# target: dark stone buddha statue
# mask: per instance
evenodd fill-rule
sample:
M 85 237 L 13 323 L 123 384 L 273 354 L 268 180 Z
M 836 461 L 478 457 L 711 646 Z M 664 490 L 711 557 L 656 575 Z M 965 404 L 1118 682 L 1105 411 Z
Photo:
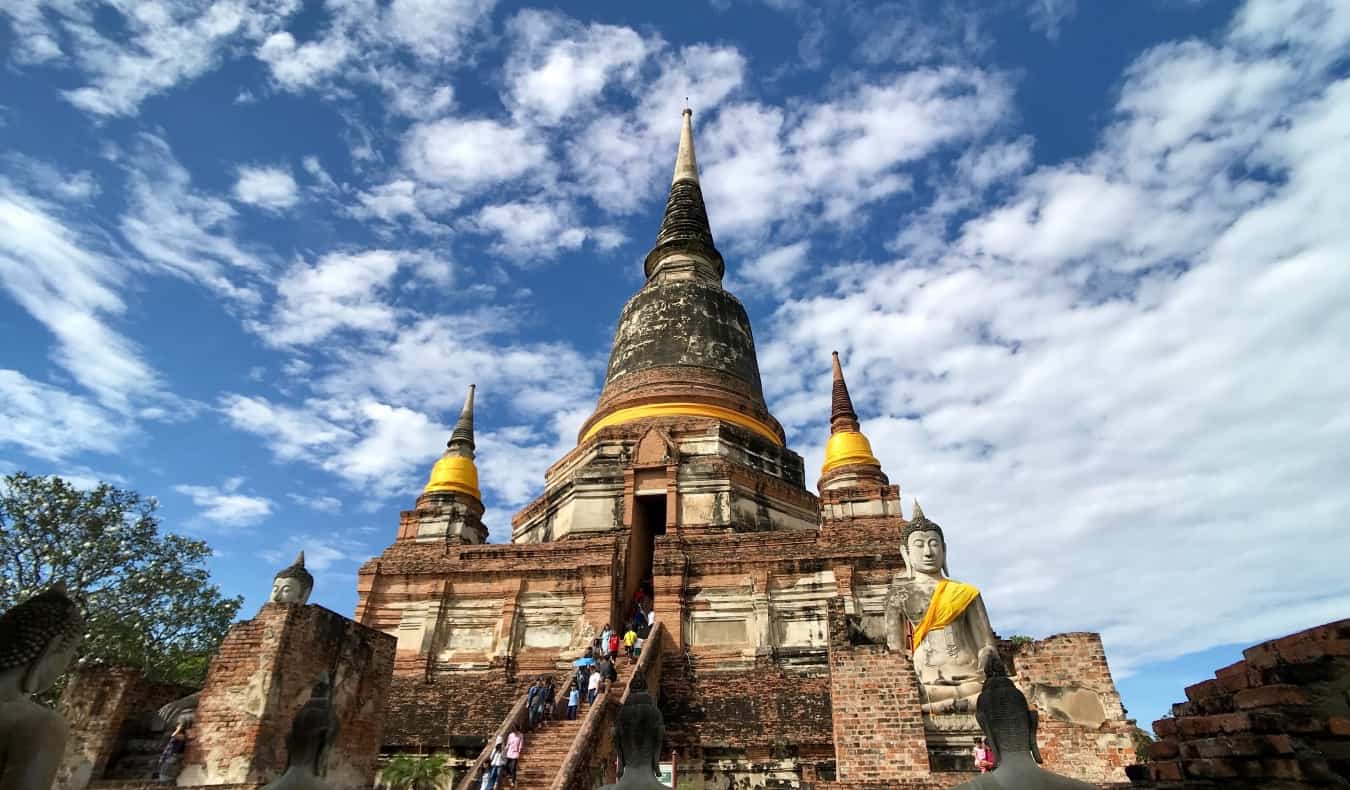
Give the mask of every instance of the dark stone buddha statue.
M 615 727 L 615 742 L 622 768 L 621 776 L 616 784 L 606 786 L 601 790 L 670 790 L 657 779 L 660 752 L 664 737 L 664 718 L 647 690 L 644 674 L 636 674 L 632 681 L 630 694 L 620 710 Z
M 64 751 L 68 725 L 59 714 L 32 701 L 30 696 L 47 689 L 59 678 L 74 657 L 84 633 L 84 619 L 79 607 L 66 593 L 64 584 L 59 583 L 0 615 L 0 790 L 48 790 L 53 782 Z
M 1094 790 L 1098 786 L 1057 775 L 1039 766 L 1041 759 L 1036 741 L 1038 715 L 1029 708 L 1026 698 L 1007 676 L 1002 664 L 995 661 L 989 666 L 986 680 L 976 704 L 976 718 L 995 755 L 996 767 L 993 771 L 958 786 L 954 790 Z
M 262 790 L 330 790 L 329 786 L 322 778 L 325 772 L 324 760 L 337 735 L 338 723 L 332 707 L 329 678 L 325 672 L 314 684 L 310 698 L 297 712 L 286 739 L 287 751 L 287 769 L 282 775 Z

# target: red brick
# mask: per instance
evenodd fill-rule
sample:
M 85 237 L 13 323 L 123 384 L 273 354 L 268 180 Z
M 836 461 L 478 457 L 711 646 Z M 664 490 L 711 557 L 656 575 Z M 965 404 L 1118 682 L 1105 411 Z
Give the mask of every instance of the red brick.
M 1306 693 L 1302 689 L 1291 685 L 1284 684 L 1239 690 L 1232 696 L 1237 709 L 1245 710 L 1260 708 L 1282 706 L 1298 706 L 1307 704 L 1309 700 Z

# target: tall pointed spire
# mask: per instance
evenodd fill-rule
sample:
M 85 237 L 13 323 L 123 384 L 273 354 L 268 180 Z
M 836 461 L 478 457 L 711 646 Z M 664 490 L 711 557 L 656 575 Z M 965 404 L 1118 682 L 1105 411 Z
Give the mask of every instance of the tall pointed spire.
M 473 413 L 474 397 L 476 385 L 470 384 L 462 409 L 446 447 L 450 450 L 457 450 L 471 459 L 474 455 L 475 446 L 473 435 Z
M 844 378 L 838 352 L 832 351 L 832 377 L 831 415 L 830 420 L 832 434 L 848 431 L 859 431 L 858 419 L 851 400 Z
M 473 437 L 473 410 L 476 385 L 470 384 L 465 401 L 442 457 L 435 464 L 423 493 L 460 493 L 469 495 L 481 502 L 475 462 L 475 445 Z
M 867 474 L 880 473 L 880 463 L 874 456 L 868 440 L 861 430 L 844 378 L 837 350 L 832 356 L 831 433 L 825 449 L 825 459 L 822 469 L 822 480 L 831 477 L 830 473 L 845 467 L 870 467 L 876 470 Z
M 715 246 L 699 181 L 693 138 L 692 121 L 692 110 L 685 108 L 672 184 L 656 243 L 644 262 L 644 272 L 650 280 L 666 261 L 682 261 L 692 263 L 695 271 L 720 283 L 724 270 L 724 261 Z
M 692 122 L 692 109 L 686 107 L 683 112 L 683 121 L 672 184 L 686 179 L 698 182 L 698 170 L 693 139 Z

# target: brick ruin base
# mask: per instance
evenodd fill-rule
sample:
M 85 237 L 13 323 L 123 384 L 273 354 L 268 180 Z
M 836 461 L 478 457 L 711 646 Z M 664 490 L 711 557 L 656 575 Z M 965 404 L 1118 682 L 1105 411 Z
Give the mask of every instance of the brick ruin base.
M 1341 620 L 1247 648 L 1242 660 L 1217 671 L 1214 678 L 1186 688 L 1187 701 L 1173 705 L 1172 716 L 1153 723 L 1159 740 L 1150 746 L 1151 762 L 1126 769 L 1138 788 L 1210 788 L 1289 790 L 1350 785 L 1350 620 Z
M 53 786 L 65 790 L 80 790 L 96 780 L 150 778 L 166 734 L 156 728 L 155 713 L 163 704 L 191 693 L 191 687 L 147 680 L 138 670 L 118 667 L 92 666 L 79 669 L 72 674 L 62 695 L 59 710 L 70 727 L 64 757 Z
M 392 674 L 395 639 L 319 606 L 264 605 L 256 618 L 233 625 L 212 662 L 198 704 L 194 735 L 185 753 L 179 786 L 258 785 L 273 780 L 284 771 L 287 761 L 285 741 L 295 714 L 310 697 L 313 684 L 324 672 L 330 677 L 338 734 L 328 753 L 326 780 L 332 787 L 354 790 L 371 786 L 382 733 L 386 697 Z

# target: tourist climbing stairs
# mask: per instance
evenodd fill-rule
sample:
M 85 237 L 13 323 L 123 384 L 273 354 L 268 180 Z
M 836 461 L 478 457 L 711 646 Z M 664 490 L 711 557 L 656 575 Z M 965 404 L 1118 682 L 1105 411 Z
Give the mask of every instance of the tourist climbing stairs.
M 635 673 L 641 670 L 647 678 L 653 677 L 652 671 L 659 668 L 661 649 L 664 639 L 664 626 L 658 621 L 652 629 L 641 659 L 635 662 L 621 656 L 616 665 L 617 680 L 610 684 L 606 694 L 598 697 L 593 705 L 581 702 L 576 720 L 568 720 L 566 702 L 573 683 L 571 677 L 562 685 L 555 698 L 553 717 L 530 731 L 525 730 L 526 714 L 524 696 L 515 704 L 477 759 L 457 782 L 454 790 L 477 790 L 477 783 L 497 736 L 505 737 L 513 726 L 520 726 L 525 736 L 524 748 L 517 766 L 517 778 L 514 788 L 508 776 L 500 778 L 494 790 L 564 790 L 589 785 L 585 779 L 604 767 L 600 756 L 590 752 L 600 741 L 604 727 L 612 727 L 620 704 L 628 693 Z
M 566 720 L 566 705 L 561 706 L 562 719 L 547 722 L 532 732 L 526 734 L 525 746 L 518 765 L 517 790 L 550 790 L 553 786 L 591 710 L 592 706 L 583 702 L 579 707 L 576 720 Z M 616 699 L 626 687 L 634 671 L 635 663 L 621 657 L 616 668 L 618 679 L 607 696 Z M 595 705 L 604 705 L 606 697 L 598 696 Z M 507 786 L 498 790 L 510 790 Z

